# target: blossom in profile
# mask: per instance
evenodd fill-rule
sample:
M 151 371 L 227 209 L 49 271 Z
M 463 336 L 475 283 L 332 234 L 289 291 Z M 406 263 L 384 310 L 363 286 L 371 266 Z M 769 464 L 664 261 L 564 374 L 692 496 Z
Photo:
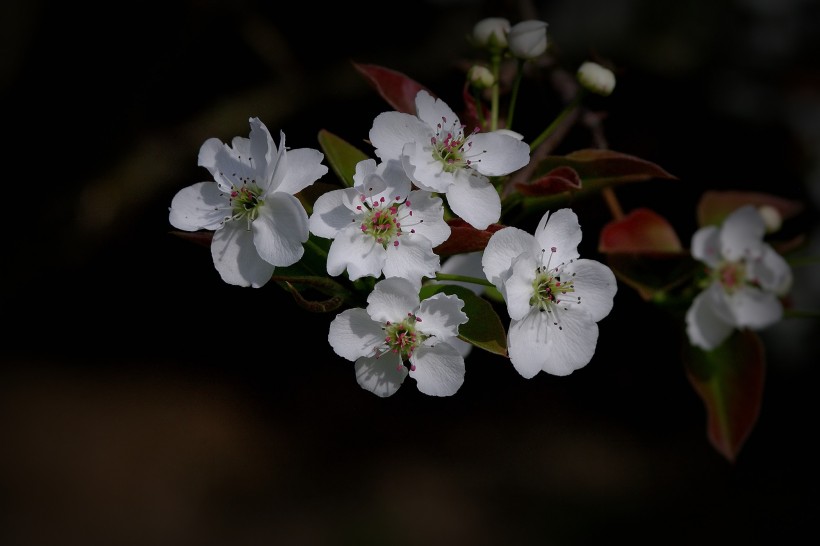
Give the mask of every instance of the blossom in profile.
M 500 51 L 507 47 L 507 34 L 510 29 L 510 23 L 508 19 L 499 17 L 487 17 L 477 22 L 473 27 L 472 38 L 475 45 L 485 48 L 491 51 Z
M 458 296 L 438 293 L 420 302 L 417 288 L 407 280 L 399 277 L 390 277 L 378 282 L 368 297 L 366 308 L 348 309 L 337 315 L 330 324 L 328 340 L 332 348 L 339 356 L 355 362 L 354 368 L 357 381 L 361 387 L 381 397 L 388 397 L 395 393 L 408 375 L 415 379 L 420 392 L 433 396 L 449 396 L 458 391 L 464 381 L 465 369 L 464 359 L 455 347 L 446 341 L 458 335 L 459 326 L 467 322 L 468 317 L 462 310 L 464 303 Z
M 169 221 L 175 228 L 186 231 L 213 230 L 211 253 L 215 267 L 224 281 L 232 285 L 260 287 L 268 282 L 276 267 L 290 266 L 300 260 L 304 252 L 303 244 L 309 237 L 307 213 L 295 194 L 313 183 L 328 172 L 328 168 L 321 164 L 324 156 L 317 150 L 307 148 L 286 150 L 284 133 L 280 131 L 280 141 L 278 149 L 265 125 L 257 118 L 250 118 L 250 138 L 235 137 L 230 146 L 215 138 L 208 139 L 200 148 L 198 163 L 211 173 L 214 181 L 200 182 L 182 189 L 173 197 L 169 213 Z
M 779 321 L 783 315 L 782 298 L 792 286 L 792 270 L 782 256 L 763 240 L 767 228 L 765 219 L 757 208 L 747 204 L 732 212 L 720 226 L 704 226 L 694 233 L 691 244 L 692 256 L 705 264 L 706 279 L 705 288 L 693 300 L 685 315 L 686 331 L 691 344 L 707 351 L 713 350 L 722 344 L 735 329 L 761 330 Z
M 450 226 L 445 222 L 442 199 L 427 191 L 414 189 L 399 162 L 394 160 L 377 165 L 374 159 L 365 159 L 356 165 L 353 187 L 329 191 L 316 198 L 308 228 L 315 235 L 333 240 L 327 257 L 327 272 L 334 277 L 347 270 L 350 279 L 355 280 L 365 276 L 404 277 L 419 289 L 423 277 L 434 277 L 440 266 L 440 258 L 432 249 L 450 237 Z
M 598 322 L 610 313 L 617 289 L 616 279 L 609 267 L 595 260 L 580 259 L 577 248 L 583 238 L 576 214 L 570 208 L 543 215 L 533 235 L 515 227 L 506 227 L 492 233 L 482 257 L 482 266 L 487 279 L 494 284 L 504 298 L 511 321 L 508 331 L 508 352 L 513 366 L 524 378 L 531 378 L 541 371 L 560 376 L 567 375 L 589 363 L 595 351 L 598 337 Z
M 524 60 L 529 60 L 541 55 L 546 51 L 548 43 L 547 38 L 547 23 L 540 20 L 526 20 L 513 25 L 509 30 L 507 38 L 510 51 L 515 57 Z
M 443 101 L 430 95 L 426 90 L 420 90 L 415 97 L 416 115 L 394 111 L 381 113 L 376 117 L 369 133 L 369 138 L 375 149 L 376 155 L 383 161 L 394 159 L 400 160 L 409 178 L 421 189 L 446 195 L 447 203 L 453 212 L 476 229 L 484 229 L 499 220 L 501 212 L 500 196 L 488 177 L 507 175 L 527 165 L 530 158 L 530 149 L 526 143 L 510 135 L 497 132 L 473 132 L 465 134 L 465 127 L 450 107 Z

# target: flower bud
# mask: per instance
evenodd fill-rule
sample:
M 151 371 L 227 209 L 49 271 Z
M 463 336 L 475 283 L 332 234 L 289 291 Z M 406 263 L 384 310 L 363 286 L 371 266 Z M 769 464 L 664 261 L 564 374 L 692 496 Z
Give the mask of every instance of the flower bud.
M 611 94 L 615 86 L 616 80 L 613 72 L 607 68 L 593 62 L 587 61 L 580 66 L 577 72 L 577 78 L 583 87 L 592 92 L 603 96 L 607 96 Z
M 510 50 L 517 58 L 526 60 L 534 58 L 544 53 L 547 48 L 547 23 L 539 20 L 526 20 L 516 24 L 510 29 L 507 37 Z
M 485 89 L 491 87 L 495 81 L 495 79 L 492 73 L 487 67 L 480 65 L 473 65 L 469 70 L 467 74 L 468 80 L 472 86 L 478 89 Z
M 782 225 L 782 216 L 776 208 L 770 205 L 762 205 L 757 208 L 763 220 L 768 233 L 773 233 L 778 231 Z
M 508 19 L 491 17 L 480 20 L 473 28 L 473 40 L 479 46 L 491 50 L 500 50 L 507 47 L 507 34 L 511 28 Z

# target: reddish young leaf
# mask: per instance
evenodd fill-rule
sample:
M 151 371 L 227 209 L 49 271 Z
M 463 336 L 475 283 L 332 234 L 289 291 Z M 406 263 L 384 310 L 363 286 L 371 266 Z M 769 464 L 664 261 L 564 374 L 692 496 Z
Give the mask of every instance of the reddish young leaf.
M 581 189 L 582 181 L 577 171 L 571 167 L 563 166 L 554 169 L 528 183 L 516 183 L 515 186 L 519 193 L 527 197 L 551 195 L 568 191 L 576 191 Z
M 213 231 L 200 231 L 192 232 L 173 230 L 170 233 L 181 238 L 205 247 L 209 249 L 213 238 Z
M 756 206 L 767 205 L 771 206 L 778 210 L 784 220 L 796 216 L 804 210 L 804 204 L 799 201 L 786 199 L 770 194 L 759 192 L 731 191 L 723 191 L 709 190 L 702 195 L 697 207 L 697 218 L 699 226 L 718 225 L 722 223 L 726 216 L 741 206 L 748 204 Z
M 604 149 L 582 149 L 563 156 L 548 156 L 540 162 L 536 171 L 536 176 L 540 176 L 562 166 L 573 168 L 583 181 L 585 190 L 595 190 L 614 184 L 643 181 L 654 179 L 678 179 L 656 164 L 632 155 Z
M 707 416 L 707 436 L 714 448 L 730 462 L 734 461 L 754 427 L 760 412 L 765 376 L 765 357 L 763 344 L 755 332 L 746 330 L 736 332 L 722 345 L 715 350 L 707 352 L 691 346 L 684 350 L 684 364 L 688 379 L 705 405 Z
M 603 227 L 599 240 L 599 251 L 604 253 L 623 252 L 639 252 L 643 253 L 662 252 L 672 253 L 684 251 L 681 243 L 674 229 L 665 218 L 648 208 L 639 208 L 630 212 L 620 219 L 611 221 Z
M 443 243 L 433 249 L 440 256 L 445 256 L 469 252 L 484 250 L 491 235 L 505 226 L 498 224 L 492 224 L 485 230 L 479 230 L 473 227 L 460 218 L 455 218 L 447 221 L 451 229 L 451 236 Z
M 354 68 L 366 77 L 368 81 L 388 104 L 397 111 L 410 114 L 416 115 L 415 98 L 419 90 L 427 90 L 431 95 L 435 96 L 428 88 L 419 83 L 400 72 L 377 65 L 353 63 Z

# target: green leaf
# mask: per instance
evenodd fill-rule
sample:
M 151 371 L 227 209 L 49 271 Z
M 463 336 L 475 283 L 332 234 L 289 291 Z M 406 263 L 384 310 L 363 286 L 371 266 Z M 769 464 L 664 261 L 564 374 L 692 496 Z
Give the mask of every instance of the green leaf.
M 467 314 L 469 321 L 459 327 L 459 338 L 491 353 L 507 357 L 506 332 L 500 318 L 490 303 L 463 286 L 443 284 L 427 284 L 421 288 L 420 298 L 425 299 L 437 293 L 451 294 L 456 295 L 463 300 L 465 304 L 463 310 Z
M 431 95 L 435 96 L 428 88 L 408 77 L 403 73 L 374 64 L 365 64 L 353 63 L 354 68 L 362 74 L 388 104 L 397 111 L 414 115 L 416 114 L 415 97 L 419 90 L 427 90 Z
M 368 155 L 338 136 L 322 128 L 318 135 L 318 141 L 332 170 L 347 187 L 351 187 L 354 185 L 353 176 L 355 172 L 356 165 L 363 160 L 369 159 Z
M 754 331 L 737 331 L 718 348 L 708 352 L 687 344 L 683 356 L 687 377 L 705 405 L 707 416 L 707 435 L 714 448 L 730 462 L 734 462 L 743 445 L 752 431 L 760 412 L 765 376 L 765 356 L 762 342 Z

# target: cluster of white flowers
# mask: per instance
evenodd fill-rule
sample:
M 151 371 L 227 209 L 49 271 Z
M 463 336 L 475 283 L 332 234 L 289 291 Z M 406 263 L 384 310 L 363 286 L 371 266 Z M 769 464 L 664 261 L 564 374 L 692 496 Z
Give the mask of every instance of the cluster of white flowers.
M 459 337 L 459 328 L 469 321 L 462 298 L 440 292 L 421 301 L 420 294 L 425 285 L 442 281 L 451 272 L 468 273 L 476 282 L 470 287 L 478 297 L 490 285 L 502 296 L 510 320 L 506 333 L 506 352 L 515 370 L 526 379 L 543 372 L 564 377 L 589 363 L 597 349 L 598 323 L 611 312 L 617 290 L 616 277 L 607 265 L 578 256 L 582 233 L 577 216 L 569 207 L 544 213 L 533 234 L 501 223 L 502 203 L 496 181 L 529 165 L 531 145 L 509 127 L 468 131 L 455 112 L 442 100 L 421 89 L 415 97 L 415 114 L 389 110 L 376 116 L 368 133 L 376 158 L 357 162 L 350 187 L 326 191 L 316 198 L 309 215 L 299 194 L 328 173 L 322 152 L 310 148 L 288 149 L 281 131 L 278 148 L 264 123 L 251 117 L 249 138 L 235 137 L 229 145 L 211 137 L 201 146 L 198 161 L 214 178 L 182 189 L 172 198 L 168 221 L 180 231 L 212 230 L 211 251 L 214 266 L 225 283 L 259 289 L 271 280 L 276 269 L 300 262 L 311 235 L 328 241 L 325 270 L 330 277 L 346 276 L 347 280 L 373 279 L 365 308 L 345 308 L 330 324 L 328 340 L 336 354 L 354 362 L 355 375 L 361 387 L 381 397 L 393 395 L 408 375 L 414 378 L 421 393 L 436 396 L 453 395 L 464 383 L 465 359 L 473 346 Z M 783 259 L 762 240 L 768 218 L 747 206 L 729 216 L 722 228 L 707 227 L 694 234 L 691 254 L 708 265 L 710 284 L 693 302 L 685 318 L 691 343 L 708 351 L 719 346 L 735 328 L 762 328 L 781 318 L 783 311 L 778 297 L 790 286 L 791 274 Z M 504 18 L 487 18 L 475 25 L 472 40 L 495 57 L 509 53 L 522 63 L 543 54 L 547 48 L 546 22 L 528 19 L 513 26 Z M 452 215 L 480 231 L 496 225 L 483 251 L 452 255 L 443 263 L 435 248 L 450 239 L 452 230 L 444 214 Z M 607 96 L 615 86 L 612 71 L 594 63 L 584 63 L 577 72 L 578 81 L 589 90 Z M 467 80 L 479 90 L 498 85 L 497 74 L 475 64 Z

